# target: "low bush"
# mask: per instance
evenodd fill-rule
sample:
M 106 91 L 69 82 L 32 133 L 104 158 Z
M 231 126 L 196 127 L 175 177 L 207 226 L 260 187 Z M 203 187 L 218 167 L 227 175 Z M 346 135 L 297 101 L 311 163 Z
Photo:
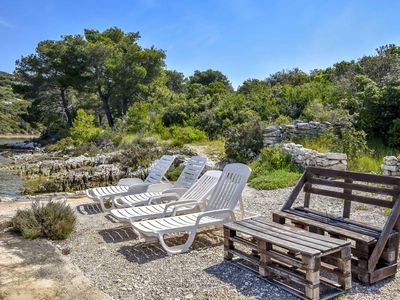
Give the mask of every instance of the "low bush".
M 359 157 L 350 161 L 348 168 L 352 171 L 362 172 L 369 173 L 374 173 L 379 174 L 381 173 L 381 169 L 382 159 L 378 159 L 373 157 L 374 156 L 367 155 L 363 155 Z
M 11 220 L 14 230 L 20 233 L 23 237 L 32 239 L 42 237 L 54 240 L 65 239 L 71 234 L 75 227 L 76 219 L 74 212 L 65 202 L 51 202 L 51 201 L 44 205 L 43 205 L 38 202 L 34 202 L 31 209 L 25 210 L 18 210 L 16 214 Z
M 258 190 L 269 190 L 288 187 L 290 186 L 294 186 L 300 177 L 302 173 L 289 171 L 285 169 L 281 169 L 277 170 L 266 171 L 265 175 L 260 175 L 250 179 L 249 184 L 252 187 Z
M 262 150 L 259 158 L 249 166 L 253 169 L 249 182 L 249 185 L 254 188 L 261 190 L 262 189 L 270 189 L 283 188 L 295 185 L 298 179 L 301 175 L 301 169 L 292 162 L 289 156 L 284 153 L 280 148 L 269 147 Z
M 191 126 L 182 127 L 176 126 L 174 125 L 168 129 L 168 133 L 163 135 L 164 139 L 168 137 L 172 139 L 172 144 L 175 146 L 183 146 L 181 145 L 197 142 L 201 142 L 207 140 L 207 134 L 203 131 L 199 129 L 195 128 Z
M 332 148 L 333 138 L 332 134 L 328 133 L 324 133 L 316 137 L 309 137 L 305 138 L 300 141 L 297 142 L 302 145 L 306 148 L 311 149 L 317 151 L 321 153 L 325 153 L 330 152 Z
M 167 173 L 166 174 L 167 179 L 171 181 L 176 181 L 180 175 L 184 168 L 184 165 L 179 165 L 181 166 L 171 166 Z
M 262 122 L 257 121 L 252 122 L 244 123 L 230 130 L 227 135 L 227 139 L 225 145 L 225 151 L 228 158 L 231 158 L 239 162 L 248 162 L 256 158 L 263 146 Z
M 48 145 L 46 148 L 49 151 L 62 151 L 69 147 L 75 146 L 74 145 L 74 141 L 71 137 L 67 137 L 58 141 L 57 143 Z
M 389 130 L 388 135 L 389 136 L 388 143 L 390 147 L 396 148 L 400 148 L 400 118 L 398 118 L 393 121 L 392 125 Z

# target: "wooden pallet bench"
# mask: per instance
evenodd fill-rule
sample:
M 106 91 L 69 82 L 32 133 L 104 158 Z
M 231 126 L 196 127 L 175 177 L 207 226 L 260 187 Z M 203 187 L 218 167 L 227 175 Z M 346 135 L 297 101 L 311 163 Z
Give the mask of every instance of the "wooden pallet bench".
M 269 221 L 262 217 L 256 217 L 224 225 L 224 260 L 232 260 L 241 266 L 256 272 L 265 279 L 280 286 L 287 291 L 303 299 L 329 299 L 337 296 L 351 288 L 351 255 L 350 242 L 313 233 L 294 227 L 279 224 Z M 330 276 L 323 276 L 322 271 Z
M 283 224 L 288 221 L 300 228 L 319 234 L 352 241 L 352 274 L 363 283 L 371 284 L 396 274 L 398 257 L 400 224 L 399 220 L 400 210 L 400 178 L 344 171 L 339 171 L 328 169 L 312 167 L 308 167 L 281 210 L 273 213 L 273 220 L 278 223 Z M 375 216 L 371 213 L 363 223 L 351 220 L 351 210 L 352 202 L 356 202 L 383 208 L 390 208 L 391 212 L 382 228 L 378 228 L 368 224 L 368 219 Z M 327 213 L 310 209 L 310 201 L 318 201 L 310 198 L 318 195 L 333 198 L 343 202 L 343 209 L 340 216 L 334 216 Z M 304 204 L 298 208 L 292 206 L 302 190 L 304 191 Z

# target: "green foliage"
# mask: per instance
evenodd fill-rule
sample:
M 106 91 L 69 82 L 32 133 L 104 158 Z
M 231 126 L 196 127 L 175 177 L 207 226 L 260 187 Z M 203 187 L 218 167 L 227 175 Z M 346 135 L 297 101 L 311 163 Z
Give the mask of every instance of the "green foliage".
M 201 142 L 206 140 L 207 136 L 205 132 L 199 129 L 189 126 L 183 127 L 173 126 L 169 128 L 168 129 L 168 135 L 173 141 L 173 145 L 177 146 L 181 146 L 184 144 L 192 143 L 197 142 Z
M 71 234 L 75 227 L 76 219 L 74 212 L 70 207 L 70 206 L 63 202 L 49 202 L 43 206 L 38 202 L 34 202 L 31 209 L 25 210 L 18 210 L 16 214 L 11 220 L 14 230 L 22 234 L 23 237 L 32 239 L 42 237 L 54 240 L 65 239 Z
M 348 155 L 348 159 L 351 160 L 356 159 L 365 154 L 369 153 L 370 151 L 367 144 L 366 138 L 366 134 L 363 130 L 358 131 L 353 127 L 347 127 L 343 128 L 336 128 L 334 132 L 332 144 L 332 151 L 335 152 L 345 153 Z
M 290 117 L 282 115 L 278 115 L 280 116 L 274 120 L 273 123 L 273 124 L 278 125 L 285 125 L 292 124 L 293 122 L 293 121 Z
M 248 162 L 254 159 L 258 154 L 263 146 L 262 123 L 257 121 L 249 122 L 233 128 L 227 133 L 227 139 L 225 145 L 225 150 L 227 157 L 235 160 L 241 162 Z
M 299 141 L 298 142 L 306 148 L 311 149 L 317 151 L 321 153 L 325 153 L 330 152 L 333 147 L 333 135 L 332 131 L 328 131 L 326 132 L 321 134 L 315 137 L 308 137 L 303 139 Z
M 49 151 L 61 151 L 66 149 L 66 148 L 74 146 L 74 141 L 71 137 L 67 137 L 60 140 L 56 143 L 48 145 L 46 148 Z
M 351 160 L 350 160 L 348 168 L 349 170 L 354 171 L 368 173 L 372 173 L 379 174 L 381 173 L 381 169 L 382 159 L 376 158 L 370 155 L 363 155 L 355 159 Z
M 258 190 L 271 190 L 280 188 L 284 188 L 294 186 L 297 182 L 301 175 L 302 174 L 297 172 L 293 172 L 283 169 L 278 170 L 273 170 L 265 174 L 266 175 L 261 175 L 250 180 L 249 183 L 250 186 Z
M 78 109 L 76 118 L 74 120 L 74 124 L 70 131 L 72 139 L 74 140 L 77 145 L 79 145 L 85 142 L 93 142 L 101 134 L 102 130 L 99 128 L 95 127 L 94 120 L 94 116 L 88 114 L 82 109 Z
M 184 166 L 182 165 L 178 166 L 172 166 L 168 171 L 166 175 L 167 179 L 174 182 L 175 181 L 177 180 L 184 168 Z
M 389 138 L 389 146 L 396 148 L 400 148 L 400 118 L 396 118 L 398 119 L 393 120 L 393 123 L 389 130 L 388 134 Z
M 271 189 L 282 188 L 295 185 L 301 174 L 300 169 L 291 161 L 289 156 L 283 153 L 281 149 L 277 147 L 268 147 L 262 149 L 261 152 L 260 157 L 250 165 L 252 172 L 249 182 L 250 186 L 259 190 L 264 189 Z

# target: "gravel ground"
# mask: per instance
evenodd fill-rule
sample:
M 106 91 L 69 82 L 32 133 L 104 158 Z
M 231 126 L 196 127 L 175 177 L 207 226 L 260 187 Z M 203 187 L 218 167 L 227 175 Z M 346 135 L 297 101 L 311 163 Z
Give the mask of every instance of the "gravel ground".
M 71 251 L 68 256 L 74 265 L 78 266 L 95 284 L 100 289 L 115 299 L 270 299 L 297 299 L 286 292 L 260 279 L 250 272 L 239 269 L 231 263 L 223 261 L 223 242 L 221 230 L 201 231 L 197 236 L 191 251 L 180 255 L 168 256 L 157 243 L 153 244 L 147 244 L 142 240 L 137 238 L 129 227 L 114 221 L 106 214 L 99 211 L 98 207 L 88 200 L 88 204 L 78 206 L 78 223 L 76 232 L 66 241 L 56 244 L 61 248 L 67 248 Z M 243 195 L 245 210 L 264 215 L 270 218 L 273 211 L 280 209 L 290 193 L 292 188 L 267 191 L 257 191 L 247 187 Z M 400 299 L 400 275 L 394 279 L 387 280 L 369 287 L 353 282 L 353 290 L 343 298 L 350 299 Z M 367 211 L 365 207 L 353 205 L 353 214 L 356 219 L 365 219 L 365 215 L 371 216 L 371 211 Z M 341 204 L 327 199 L 321 199 L 319 207 L 326 207 L 328 211 L 338 211 Z M 370 218 L 372 223 L 380 223 L 385 218 L 383 211 L 377 210 L 374 215 L 379 217 Z M 171 238 L 171 243 L 179 242 L 183 237 Z

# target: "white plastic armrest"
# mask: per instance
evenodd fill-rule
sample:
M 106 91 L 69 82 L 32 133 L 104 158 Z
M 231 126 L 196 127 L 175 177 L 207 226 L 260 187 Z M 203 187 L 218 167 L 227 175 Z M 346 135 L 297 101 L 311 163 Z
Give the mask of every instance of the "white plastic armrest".
M 128 195 L 132 194 L 143 193 L 147 192 L 147 190 L 150 185 L 150 183 L 138 183 L 140 184 L 136 184 L 129 187 L 127 193 Z
M 181 207 L 185 207 L 189 206 L 189 207 L 193 206 L 193 208 L 202 204 L 196 201 L 190 200 L 186 200 L 184 201 L 180 201 L 166 204 L 164 211 L 165 214 L 169 208 L 172 207 L 173 207 L 173 211 L 172 214 L 173 216 L 176 214 L 177 210 L 177 208 Z M 192 205 L 187 205 L 190 204 Z
M 171 188 L 174 186 L 170 183 L 155 183 L 148 186 L 147 192 L 162 192 L 167 189 Z
M 143 180 L 139 178 L 123 178 L 119 180 L 117 184 L 119 186 L 131 186 L 137 184 L 143 183 Z
M 158 204 L 168 201 L 177 201 L 180 197 L 178 194 L 174 193 L 167 193 L 165 194 L 157 195 L 149 198 L 147 205 Z
M 228 214 L 229 216 L 229 218 L 233 218 L 234 220 L 234 213 L 232 210 L 228 209 L 219 209 L 221 210 L 216 210 L 204 212 L 200 213 L 197 218 L 195 226 L 197 227 L 199 224 L 202 218 L 208 216 L 212 216 L 224 214 Z

